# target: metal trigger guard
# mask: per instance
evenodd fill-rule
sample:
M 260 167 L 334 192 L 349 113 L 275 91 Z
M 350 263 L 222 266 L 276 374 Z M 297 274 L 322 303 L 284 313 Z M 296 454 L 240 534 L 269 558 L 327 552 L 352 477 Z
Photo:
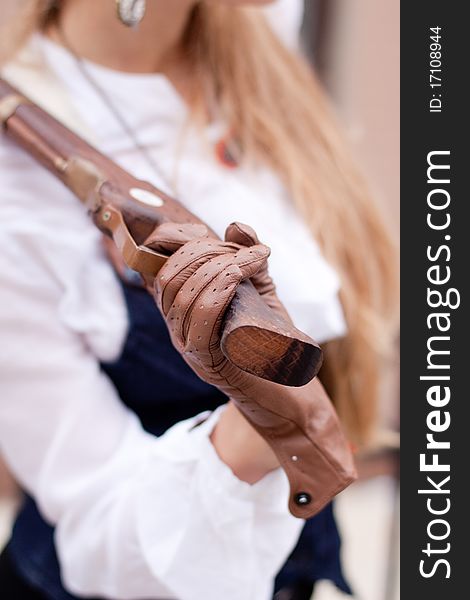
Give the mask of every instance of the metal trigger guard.
M 159 271 L 169 257 L 152 250 L 142 245 L 137 245 L 126 224 L 123 216 L 120 210 L 110 204 L 104 204 L 94 216 L 94 217 L 101 230 L 105 229 L 110 231 L 114 242 L 120 251 L 126 265 L 130 268 L 144 276 L 156 277 Z

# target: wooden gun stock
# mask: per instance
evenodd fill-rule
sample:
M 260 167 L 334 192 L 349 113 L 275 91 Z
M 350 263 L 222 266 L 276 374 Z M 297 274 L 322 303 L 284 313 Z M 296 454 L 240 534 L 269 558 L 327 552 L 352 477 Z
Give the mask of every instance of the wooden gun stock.
M 143 246 L 144 241 L 156 226 L 164 222 L 191 223 L 203 223 L 178 202 L 149 183 L 136 179 L 26 98 L 8 83 L 0 78 L 0 120 L 7 135 L 62 181 L 88 208 L 97 227 L 115 241 L 127 265 L 147 277 L 154 277 L 167 257 Z M 314 341 L 268 308 L 248 280 L 240 285 L 224 319 L 221 347 L 228 360 L 245 371 L 280 384 L 294 386 L 304 385 L 318 373 L 322 360 L 322 351 Z M 218 236 L 209 229 L 211 235 Z

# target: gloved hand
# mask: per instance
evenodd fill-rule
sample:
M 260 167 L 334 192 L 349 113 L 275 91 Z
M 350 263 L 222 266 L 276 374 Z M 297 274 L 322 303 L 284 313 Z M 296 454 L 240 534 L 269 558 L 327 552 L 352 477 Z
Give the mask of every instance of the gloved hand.
M 275 287 L 267 271 L 268 248 L 259 242 L 253 230 L 245 225 L 234 223 L 227 228 L 224 241 L 208 237 L 206 228 L 202 225 L 165 223 L 157 228 L 146 241 L 145 245 L 157 251 L 172 254 L 157 276 L 154 287 L 155 299 L 166 320 L 172 341 L 185 360 L 203 380 L 217 387 L 232 399 L 241 412 L 270 445 L 289 479 L 291 490 L 289 508 L 294 515 L 306 518 L 316 513 L 335 495 L 355 479 L 355 471 L 349 447 L 343 435 L 334 409 L 319 381 L 315 380 L 300 388 L 287 387 L 258 378 L 241 370 L 226 359 L 220 348 L 220 336 L 224 313 L 231 301 L 240 282 L 249 278 L 269 307 L 288 318 L 286 311 L 275 292 Z

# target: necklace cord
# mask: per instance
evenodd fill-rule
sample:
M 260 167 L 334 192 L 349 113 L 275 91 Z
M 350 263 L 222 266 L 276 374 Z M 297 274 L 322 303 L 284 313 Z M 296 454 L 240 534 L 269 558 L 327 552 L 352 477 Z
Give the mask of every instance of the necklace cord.
M 76 65 L 82 76 L 100 99 L 102 103 L 112 115 L 122 130 L 127 136 L 146 163 L 154 173 L 167 187 L 169 192 L 175 196 L 175 190 L 168 177 L 146 146 L 142 144 L 122 113 L 118 109 L 104 89 L 93 76 L 87 66 L 85 61 L 73 48 L 61 26 L 59 19 L 56 19 L 54 24 L 58 35 L 63 46 L 73 58 Z

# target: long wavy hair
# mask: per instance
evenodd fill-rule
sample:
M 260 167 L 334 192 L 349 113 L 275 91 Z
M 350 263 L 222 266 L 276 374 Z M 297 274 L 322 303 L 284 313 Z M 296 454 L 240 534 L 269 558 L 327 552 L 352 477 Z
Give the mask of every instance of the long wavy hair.
M 261 162 L 270 166 L 278 173 L 322 249 L 324 256 L 341 276 L 341 300 L 348 327 L 347 336 L 324 344 L 325 362 L 320 375 L 352 440 L 360 444 L 366 441 L 375 423 L 379 379 L 384 354 L 390 346 L 397 295 L 395 277 L 396 254 L 382 219 L 356 166 L 323 92 L 309 64 L 283 45 L 267 23 L 261 10 L 251 7 L 230 7 L 200 1 L 194 8 L 184 39 L 188 56 L 203 83 L 195 111 L 202 102 L 215 102 L 219 113 L 233 132 L 233 152 L 238 152 L 240 159 Z M 44 27 L 52 13 L 50 0 L 0 0 L 4 26 L 0 36 L 0 62 L 8 61 L 34 30 Z M 305 264 L 305 277 L 310 276 Z

